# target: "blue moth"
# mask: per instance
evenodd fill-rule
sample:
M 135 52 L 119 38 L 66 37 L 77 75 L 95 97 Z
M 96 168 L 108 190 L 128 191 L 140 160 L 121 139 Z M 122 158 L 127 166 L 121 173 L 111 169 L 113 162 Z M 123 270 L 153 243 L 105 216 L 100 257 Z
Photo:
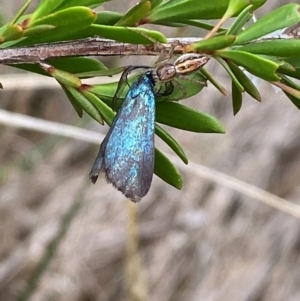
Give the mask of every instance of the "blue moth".
M 121 107 L 118 111 L 112 124 L 106 136 L 101 144 L 100 149 L 89 176 L 92 182 L 96 183 L 100 172 L 104 172 L 106 177 L 107 182 L 111 183 L 115 188 L 123 193 L 128 198 L 135 202 L 137 202 L 148 193 L 151 185 L 154 169 L 154 141 L 155 119 L 155 102 L 154 89 L 155 83 L 152 71 L 148 71 L 139 77 L 137 81 L 132 84 Z

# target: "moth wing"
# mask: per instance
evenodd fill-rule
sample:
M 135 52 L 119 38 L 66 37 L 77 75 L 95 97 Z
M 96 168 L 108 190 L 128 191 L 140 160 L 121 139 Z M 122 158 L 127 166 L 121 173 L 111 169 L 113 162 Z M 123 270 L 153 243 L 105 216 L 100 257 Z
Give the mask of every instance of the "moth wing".
M 108 136 L 105 146 L 105 152 L 103 158 L 103 166 L 108 182 L 110 182 L 127 197 L 136 202 L 146 195 L 149 190 L 152 181 L 154 166 L 154 138 L 155 116 L 155 101 L 153 87 L 148 78 L 144 75 L 138 82 L 132 85 L 121 107 L 107 136 Z

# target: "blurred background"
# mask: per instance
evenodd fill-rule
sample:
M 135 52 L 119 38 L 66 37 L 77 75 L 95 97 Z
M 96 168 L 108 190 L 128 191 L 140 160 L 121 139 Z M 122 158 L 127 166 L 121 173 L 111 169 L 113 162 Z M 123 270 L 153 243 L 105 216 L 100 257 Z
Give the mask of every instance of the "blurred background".
M 138 205 L 139 257 L 135 265 L 140 273 L 137 279 L 131 279 L 128 273 L 128 241 L 135 241 L 127 227 L 133 223 L 127 200 L 101 177 L 95 186 L 88 182 L 88 175 L 100 145 L 91 143 L 9 126 L 0 123 L 0 301 L 16 300 L 23 293 L 23 300 L 94 301 L 128 300 L 127 286 L 135 286 L 137 297 L 129 300 L 176 301 L 217 301 L 221 300 L 240 301 L 300 301 L 300 221 L 292 215 L 273 208 L 244 193 L 239 192 L 217 182 L 218 174 L 212 179 L 200 174 L 202 164 L 214 171 L 218 171 L 258 187 L 296 204 L 300 205 L 300 111 L 280 92 L 276 92 L 268 83 L 261 83 L 262 104 L 246 97 L 240 112 L 234 117 L 232 112 L 231 95 L 223 96 L 210 85 L 194 98 L 181 102 L 216 117 L 226 126 L 226 135 L 190 133 L 174 129 L 168 129 L 183 147 L 191 163 L 187 169 L 180 161 L 177 165 L 183 176 L 184 186 L 180 192 L 155 176 L 149 193 Z M 0 91 L 0 109 L 67 125 L 72 125 L 105 134 L 108 130 L 86 116 L 81 121 L 55 81 L 1 65 L 1 80 L 5 89 Z M 6 21 L 17 11 L 23 1 L 1 0 L 1 18 Z M 168 36 L 203 36 L 196 28 L 179 29 L 159 28 Z M 124 12 L 136 1 L 115 1 L 106 4 L 103 9 Z M 230 82 L 224 72 L 210 62 L 207 66 L 230 92 Z M 257 17 L 282 4 L 292 2 L 285 0 L 272 0 L 259 10 Z M 109 66 L 126 65 L 132 62 L 132 58 L 104 60 Z M 155 143 L 169 155 L 171 151 L 157 138 Z

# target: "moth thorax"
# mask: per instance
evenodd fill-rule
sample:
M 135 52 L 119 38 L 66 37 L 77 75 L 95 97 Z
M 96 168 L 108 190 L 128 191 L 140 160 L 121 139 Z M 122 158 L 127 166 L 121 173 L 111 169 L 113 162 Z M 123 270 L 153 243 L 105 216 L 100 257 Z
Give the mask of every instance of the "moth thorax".
M 189 53 L 181 56 L 175 61 L 174 65 L 176 69 L 176 72 L 181 75 L 187 75 L 191 74 L 196 71 L 202 67 L 208 62 L 209 58 L 209 57 L 203 55 L 197 54 L 189 54 Z
M 176 75 L 176 69 L 174 65 L 170 63 L 167 63 L 161 66 L 157 67 L 156 72 L 157 78 L 158 76 L 159 81 L 164 82 L 171 81 Z

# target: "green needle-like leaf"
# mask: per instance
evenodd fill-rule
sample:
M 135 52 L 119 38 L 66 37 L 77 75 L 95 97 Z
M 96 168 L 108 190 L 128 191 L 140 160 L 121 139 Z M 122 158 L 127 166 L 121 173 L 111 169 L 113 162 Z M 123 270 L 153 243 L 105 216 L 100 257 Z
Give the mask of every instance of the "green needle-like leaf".
M 285 83 L 287 86 L 292 87 L 292 88 L 297 90 L 300 91 L 300 85 L 294 82 L 288 77 L 284 75 L 280 75 L 282 76 L 281 82 Z
M 115 112 L 105 103 L 101 99 L 97 97 L 98 98 L 94 98 L 93 103 L 93 105 L 97 108 L 100 113 L 101 111 L 101 115 L 106 123 L 110 126 L 112 123 L 115 116 Z M 91 92 L 91 89 L 88 89 L 84 91 L 83 92 L 84 95 L 91 93 L 89 94 L 94 94 L 94 92 Z
M 80 79 L 78 77 L 71 73 L 55 68 L 53 66 L 46 64 L 41 64 L 42 69 L 45 71 L 66 87 L 67 86 L 74 87 L 72 88 L 77 88 L 81 87 L 82 84 Z
M 156 108 L 156 121 L 160 123 L 184 130 L 193 132 L 212 133 L 225 133 L 225 129 L 221 123 L 217 119 L 210 115 L 195 110 L 175 102 L 158 102 Z
M 239 67 L 233 63 L 229 61 L 228 64 L 230 68 L 236 77 L 239 82 L 243 87 L 245 91 L 255 99 L 258 101 L 261 101 L 261 97 L 259 92 L 256 87 L 253 83 Z
M 90 36 L 100 36 L 104 38 L 111 39 L 121 42 L 127 43 L 138 44 L 152 44 L 154 40 L 162 43 L 166 43 L 166 37 L 161 33 L 157 31 L 149 30 L 142 28 L 125 27 L 113 26 L 107 26 L 94 24 L 81 31 L 75 38 L 82 38 Z M 149 40 L 147 37 L 151 38 L 152 40 Z
M 88 57 L 68 57 L 70 58 L 65 57 L 67 58 L 53 59 L 49 60 L 49 63 L 56 68 L 58 68 L 67 72 L 75 74 L 78 77 L 85 77 L 80 75 L 83 74 L 87 72 L 99 72 L 103 71 L 108 70 L 106 66 L 100 61 L 96 59 Z
M 232 80 L 233 81 L 235 86 L 240 92 L 244 92 L 244 88 L 240 83 L 238 79 L 237 79 L 235 75 L 230 68 L 227 62 L 221 58 L 220 57 L 216 57 L 216 60 L 220 63 L 230 76 Z
M 64 0 L 64 2 L 55 9 L 55 11 L 60 10 L 71 7 L 76 6 L 85 6 L 93 8 L 99 6 L 104 3 L 112 0 Z
M 249 12 L 253 9 L 253 5 L 249 5 L 241 12 L 233 22 L 230 27 L 226 33 L 226 35 L 234 35 L 238 34 L 246 23 L 250 20 L 253 15 L 254 14 Z
M 39 25 L 28 28 L 24 30 L 24 36 L 32 36 L 37 35 L 43 33 L 47 32 L 45 31 L 50 31 L 56 28 L 56 26 L 52 25 L 45 24 L 43 25 Z
M 83 110 L 81 105 L 82 104 L 77 101 L 77 100 L 64 86 L 60 84 L 66 95 L 70 102 L 77 114 L 78 114 L 79 118 L 82 118 L 83 114 Z
M 97 13 L 97 18 L 94 24 L 105 25 L 109 25 L 113 26 L 115 24 L 122 18 L 122 14 L 116 12 L 106 11 L 102 11 Z
M 242 51 L 249 52 L 255 54 L 261 54 L 280 57 L 283 57 L 298 56 L 300 52 L 300 40 L 296 39 L 279 39 L 275 40 L 267 41 L 262 41 L 255 43 L 244 45 L 246 46 L 239 47 L 239 50 Z
M 227 92 L 226 90 L 217 80 L 211 73 L 206 70 L 206 68 L 202 68 L 200 71 L 206 79 L 216 87 L 216 89 L 220 91 L 223 95 L 227 96 Z
M 203 0 L 170 0 L 164 2 L 160 5 L 153 9 L 148 17 L 149 23 L 154 23 L 162 21 L 162 20 L 182 23 L 185 20 L 193 20 L 191 19 L 199 20 L 203 20 L 220 19 L 224 14 L 227 9 L 230 0 L 215 0 L 211 1 Z M 253 0 L 247 5 L 252 4 L 254 9 L 256 9 L 262 5 L 267 0 Z
M 239 111 L 241 109 L 242 103 L 242 94 L 240 90 L 237 87 L 233 81 L 231 86 L 232 90 L 232 98 L 233 114 L 236 115 Z
M 131 8 L 115 25 L 118 26 L 136 26 L 142 18 L 143 18 L 149 13 L 151 8 L 151 4 L 150 1 L 141 1 L 136 5 Z
M 95 106 L 79 91 L 73 87 L 65 86 L 65 88 L 73 97 L 74 101 L 76 101 L 83 109 L 86 113 L 87 113 L 94 119 L 100 123 L 104 122 L 102 121 L 103 119 L 101 114 Z
M 261 18 L 250 26 L 244 31 L 239 34 L 236 39 L 235 44 L 240 44 L 251 41 L 273 32 L 280 29 L 294 25 L 300 21 L 300 14 L 299 9 L 300 5 L 295 3 L 291 3 L 280 7 L 272 11 Z
M 78 77 L 82 78 L 86 78 L 98 76 L 110 76 L 122 73 L 125 69 L 127 67 L 116 67 L 118 68 L 113 68 L 109 69 L 105 68 L 92 71 L 81 72 L 76 74 Z
M 228 7 L 224 15 L 226 18 L 227 19 L 239 13 L 245 9 L 251 2 L 252 1 L 246 0 L 230 0 L 229 3 Z M 260 1 L 262 2 L 261 5 L 262 5 L 267 1 L 265 0 Z
M 156 148 L 155 151 L 155 160 L 154 173 L 164 181 L 174 187 L 180 190 L 182 189 L 183 183 L 181 175 L 177 168 L 173 165 L 171 161 L 160 151 Z
M 24 32 L 21 26 L 16 24 L 8 24 L 6 28 L 2 33 L 0 37 L 0 43 L 2 43 L 6 41 L 15 40 L 20 38 L 23 36 Z
M 33 13 L 30 18 L 30 22 L 34 22 L 36 20 L 40 18 L 48 15 L 52 12 L 66 0 L 50 0 L 52 1 L 46 0 L 41 0 L 38 6 Z
M 284 91 L 283 91 L 285 95 L 289 98 L 294 105 L 300 110 L 300 99 Z
M 181 147 L 173 137 L 161 127 L 157 124 L 155 126 L 155 131 L 156 135 L 162 139 L 176 154 L 180 157 L 185 164 L 189 163 L 188 162 L 188 160 L 182 148 Z
M 98 74 L 103 73 L 102 75 L 108 76 L 112 74 L 110 73 L 116 74 L 122 72 L 123 68 L 118 68 L 120 72 L 112 72 L 117 70 L 116 69 L 112 70 L 107 68 L 99 61 L 95 59 L 86 57 L 73 57 L 67 58 L 54 59 L 47 60 L 51 66 L 73 74 L 80 78 L 86 78 L 91 77 L 93 73 Z M 46 72 L 41 69 L 38 65 L 30 64 L 18 64 L 12 66 L 18 68 L 39 74 L 48 75 Z
M 100 101 L 98 97 L 94 94 L 84 90 L 81 91 L 81 92 L 94 106 L 95 107 L 97 108 L 97 106 Z M 98 120 L 101 125 L 104 125 L 104 121 L 100 111 L 98 110 L 100 113 L 100 115 L 98 115 L 102 118 Z
M 218 36 L 207 39 L 201 40 L 201 41 L 186 47 L 187 52 L 191 52 L 196 51 L 198 52 L 201 51 L 205 52 L 210 51 L 222 49 L 228 47 L 234 43 L 236 37 L 232 35 L 228 35 L 224 36 Z
M 221 50 L 217 53 L 222 57 L 231 60 L 237 64 L 243 67 L 248 71 L 253 74 L 259 77 L 268 81 L 276 81 L 281 78 L 275 73 L 280 65 L 272 61 L 256 55 L 249 53 L 241 51 L 231 50 Z
M 59 11 L 36 20 L 30 24 L 31 27 L 34 26 L 46 24 L 49 25 L 53 25 L 59 27 L 68 27 L 69 30 L 73 26 L 77 27 L 79 23 L 85 22 L 85 27 L 93 23 L 96 19 L 96 13 L 89 8 L 83 7 L 77 6 L 79 7 L 73 7 Z M 79 27 L 83 28 L 82 26 Z
M 11 25 L 16 23 L 17 21 L 23 14 L 31 3 L 33 1 L 31 0 L 26 0 L 22 6 L 20 8 L 10 23 Z
M 151 8 L 153 9 L 160 5 L 161 5 L 164 0 L 150 0 L 151 4 Z
M 90 9 L 85 7 L 73 7 L 52 14 L 41 18 L 30 24 L 26 29 L 29 28 L 42 25 L 51 25 L 56 27 L 49 33 L 40 33 L 30 37 L 15 44 L 14 46 L 25 46 L 34 44 L 52 42 L 64 40 L 68 40 L 87 37 L 92 35 L 84 32 L 84 29 L 88 28 L 96 19 L 96 13 Z

